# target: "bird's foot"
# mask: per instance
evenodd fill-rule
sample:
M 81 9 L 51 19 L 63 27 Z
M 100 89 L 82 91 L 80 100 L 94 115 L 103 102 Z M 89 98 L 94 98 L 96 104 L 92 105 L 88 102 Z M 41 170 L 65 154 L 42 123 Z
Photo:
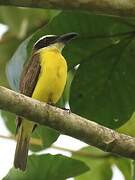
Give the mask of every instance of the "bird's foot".
M 67 108 L 63 107 L 65 108 L 61 108 L 70 114 L 71 113 L 71 109 Z

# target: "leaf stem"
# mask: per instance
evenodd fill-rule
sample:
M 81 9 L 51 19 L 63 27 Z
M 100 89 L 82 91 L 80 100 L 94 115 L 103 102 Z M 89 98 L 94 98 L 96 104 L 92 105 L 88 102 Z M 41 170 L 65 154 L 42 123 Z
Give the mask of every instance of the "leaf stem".
M 111 153 L 106 153 L 102 155 L 100 155 L 88 152 L 84 152 L 80 150 L 78 151 L 72 150 L 68 148 L 61 147 L 59 146 L 53 145 L 49 148 L 57 149 L 55 150 L 60 150 L 72 153 L 73 154 L 85 157 L 92 158 L 98 158 L 96 159 L 101 158 L 106 158 L 114 156 L 115 155 L 109 154 Z M 41 146 L 42 145 L 42 141 L 40 139 L 36 138 L 31 138 L 30 144 L 31 143 L 33 145 L 37 145 Z M 11 135 L 11 136 L 0 135 L 0 138 L 11 140 L 16 140 L 16 137 Z

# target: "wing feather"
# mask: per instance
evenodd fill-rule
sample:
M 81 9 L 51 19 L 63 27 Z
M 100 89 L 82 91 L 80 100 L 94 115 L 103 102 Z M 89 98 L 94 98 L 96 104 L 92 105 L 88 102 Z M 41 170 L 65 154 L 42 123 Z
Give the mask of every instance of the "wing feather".
M 34 53 L 28 63 L 24 66 L 24 69 L 21 76 L 19 87 L 19 92 L 27 96 L 31 97 L 33 93 L 35 87 L 37 83 L 37 82 L 40 72 L 41 67 L 40 66 L 39 54 L 37 52 L 35 55 Z M 17 121 L 16 134 L 20 126 L 22 121 L 22 117 L 17 116 L 16 119 Z
M 21 77 L 19 88 L 20 93 L 21 93 L 27 96 L 31 97 L 33 93 L 35 87 L 37 83 L 38 78 L 40 73 L 40 70 L 41 66 L 40 68 L 39 54 L 34 54 L 31 59 L 29 63 L 28 61 L 28 65 L 27 63 L 25 68 L 24 66 L 24 70 Z

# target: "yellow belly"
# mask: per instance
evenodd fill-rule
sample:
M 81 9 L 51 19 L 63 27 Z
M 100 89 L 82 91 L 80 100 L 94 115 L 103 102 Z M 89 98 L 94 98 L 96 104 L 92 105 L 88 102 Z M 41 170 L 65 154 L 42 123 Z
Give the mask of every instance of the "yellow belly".
M 67 75 L 67 66 L 66 62 L 64 58 L 61 54 L 57 49 L 53 49 L 55 50 L 48 50 L 50 51 L 45 50 L 41 50 L 40 53 L 40 60 L 41 69 L 37 83 L 32 95 L 32 98 L 48 103 L 52 103 L 54 104 L 59 100 L 62 95 L 66 83 Z M 22 126 L 24 130 L 22 135 L 24 138 L 28 137 L 33 130 L 34 124 L 36 124 L 31 121 L 27 121 L 25 118 L 22 122 Z
M 40 51 L 40 62 L 41 68 L 40 75 L 33 93 L 32 98 L 45 102 L 54 104 L 59 100 L 62 95 L 66 83 L 67 75 L 67 66 L 66 62 L 64 58 L 61 54 L 57 49 L 49 50 L 44 50 L 44 49 Z

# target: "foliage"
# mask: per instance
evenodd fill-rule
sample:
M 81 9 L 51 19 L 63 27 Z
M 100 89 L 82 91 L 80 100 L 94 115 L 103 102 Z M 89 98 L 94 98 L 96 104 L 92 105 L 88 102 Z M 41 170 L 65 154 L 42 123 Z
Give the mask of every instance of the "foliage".
M 18 91 L 20 76 L 24 65 L 30 57 L 33 44 L 42 36 L 48 34 L 61 34 L 69 32 L 76 32 L 80 35 L 65 47 L 63 53 L 67 60 L 68 66 L 68 81 L 63 96 L 57 106 L 64 107 L 67 100 L 70 104 L 71 110 L 78 114 L 103 125 L 127 134 L 134 135 L 134 117 L 135 97 L 134 93 L 135 85 L 134 77 L 135 73 L 134 69 L 135 65 L 134 56 L 135 58 L 135 41 L 134 37 L 135 33 L 135 25 L 134 18 L 130 19 L 97 15 L 93 15 L 86 12 L 79 12 L 70 11 L 62 12 L 39 9 L 32 9 L 9 7 L 0 7 L 0 22 L 8 25 L 8 31 L 5 33 L 0 42 L 0 52 L 1 56 L 0 63 L 0 85 L 9 86 L 14 90 Z M 48 154 L 39 156 L 35 155 L 30 156 L 28 162 L 28 168 L 25 174 L 12 169 L 4 179 L 33 179 L 33 177 L 40 179 L 63 179 L 79 175 L 74 179 L 79 180 L 95 179 L 98 180 L 108 180 L 112 178 L 112 165 L 116 165 L 121 171 L 127 180 L 132 179 L 132 161 L 111 155 L 109 155 L 92 147 L 88 147 L 81 150 L 84 154 L 73 153 L 73 159 L 59 155 L 52 155 Z M 42 145 L 31 145 L 31 150 L 36 151 L 43 150 L 48 147 L 57 140 L 59 133 L 52 129 L 45 127 L 38 127 L 33 136 L 42 141 Z M 11 133 L 15 133 L 15 123 L 11 119 L 15 119 L 15 116 L 6 112 L 2 112 L 2 116 L 8 129 Z M 90 153 L 91 157 L 86 157 L 85 153 Z M 79 69 L 74 67 L 79 64 Z M 85 170 L 87 172 L 81 175 Z M 91 169 L 88 171 L 88 167 Z
M 73 160 L 75 159 L 70 158 L 60 155 L 55 155 L 47 154 L 45 155 L 37 155 L 39 156 L 34 155 L 30 156 L 28 160 L 28 164 L 27 171 L 23 172 L 20 172 L 20 171 L 13 168 L 9 171 L 9 173 L 4 179 L 4 180 L 8 180 L 12 179 L 17 180 L 33 180 L 33 178 L 36 179 L 43 180 L 47 179 L 48 180 L 52 180 L 56 179 L 63 180 L 70 177 L 75 176 L 88 170 L 89 169 L 87 165 L 86 165 L 82 162 L 78 160 Z M 35 170 L 36 168 L 36 172 Z
M 73 158 L 81 160 L 87 164 L 90 168 L 91 170 L 81 175 L 76 177 L 75 180 L 88 180 L 91 178 L 94 180 L 111 180 L 112 178 L 112 166 L 114 165 L 122 172 L 124 177 L 125 177 L 125 180 L 131 180 L 132 178 L 132 161 L 128 159 L 117 157 L 119 156 L 114 156 L 104 152 L 98 149 L 91 146 L 90 146 L 82 149 L 72 155 Z M 84 156 L 80 157 L 78 154 L 80 153 L 78 152 L 84 153 Z M 89 152 L 89 156 L 88 154 Z

